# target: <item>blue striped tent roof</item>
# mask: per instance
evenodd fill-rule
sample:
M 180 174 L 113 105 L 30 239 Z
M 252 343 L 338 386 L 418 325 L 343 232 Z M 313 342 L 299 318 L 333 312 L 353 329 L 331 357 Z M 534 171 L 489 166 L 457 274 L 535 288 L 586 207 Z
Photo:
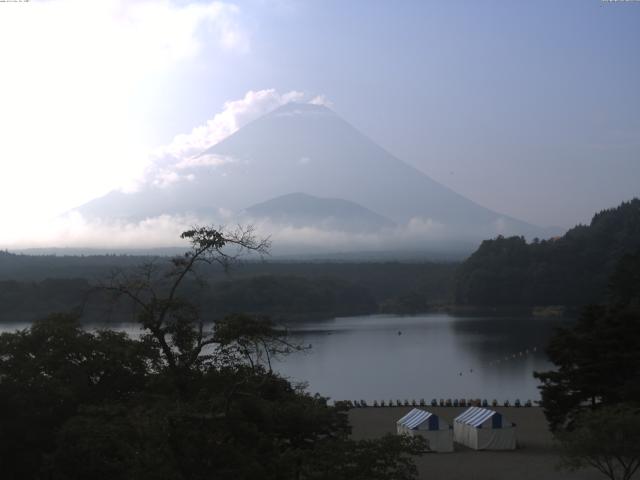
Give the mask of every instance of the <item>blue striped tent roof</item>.
M 478 427 L 484 423 L 488 419 L 495 415 L 498 416 L 500 421 L 494 422 L 494 426 L 500 428 L 502 425 L 502 416 L 498 413 L 492 410 L 478 407 L 471 407 L 454 419 L 455 422 L 462 423 L 476 427 Z
M 438 417 L 430 412 L 419 409 L 414 408 L 407 414 L 397 421 L 397 424 L 402 425 L 410 429 L 414 429 L 423 424 L 424 422 L 429 421 L 430 417 Z M 436 425 L 436 429 L 437 429 L 437 422 Z

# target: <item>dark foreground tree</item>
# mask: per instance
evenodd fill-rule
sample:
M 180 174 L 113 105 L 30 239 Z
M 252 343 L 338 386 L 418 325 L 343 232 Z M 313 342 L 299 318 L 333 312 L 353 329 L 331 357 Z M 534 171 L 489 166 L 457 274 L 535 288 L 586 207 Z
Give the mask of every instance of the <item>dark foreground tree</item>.
M 203 349 L 215 342 L 213 331 L 206 332 L 204 325 L 214 317 L 206 318 L 182 292 L 189 279 L 201 284 L 205 283 L 196 269 L 201 263 L 218 264 L 226 270 L 243 255 L 252 253 L 263 255 L 267 253 L 270 245 L 269 240 L 257 238 L 252 229 L 239 227 L 230 231 L 205 227 L 196 227 L 181 234 L 181 238 L 189 240 L 190 248 L 183 256 L 174 257 L 169 265 L 153 262 L 144 264 L 134 271 L 117 271 L 101 289 L 113 293 L 115 299 L 123 297 L 132 303 L 139 323 L 146 333 L 146 338 L 159 349 L 168 369 L 180 379 L 185 372 L 202 367 L 209 358 L 201 355 Z
M 593 467 L 612 480 L 630 480 L 634 474 L 640 467 L 640 410 L 636 408 L 620 405 L 612 407 L 604 407 L 597 410 L 584 411 L 576 420 L 577 427 L 573 430 L 565 432 L 559 435 L 563 450 L 563 467 L 573 471 L 589 466 Z
M 457 304 L 493 306 L 499 305 L 528 307 L 550 305 L 562 305 L 576 307 L 605 301 L 608 281 L 617 262 L 626 254 L 632 253 L 640 248 L 640 199 L 635 198 L 612 209 L 602 211 L 594 215 L 589 225 L 579 225 L 571 229 L 564 236 L 529 243 L 522 237 L 505 238 L 500 236 L 492 240 L 485 240 L 473 254 L 458 267 L 456 275 L 453 294 Z
M 544 411 L 553 431 L 571 429 L 577 417 L 585 410 L 623 403 L 634 403 L 640 405 L 640 300 L 640 253 L 635 255 L 625 255 L 618 263 L 610 282 L 609 304 L 601 306 L 594 305 L 586 308 L 573 327 L 559 329 L 551 340 L 547 350 L 550 360 L 557 366 L 555 370 L 533 374 L 543 383 L 540 387 Z
M 299 478 L 319 480 L 412 480 L 417 474 L 417 470 L 412 457 L 426 452 L 426 444 L 422 438 L 392 435 L 389 434 L 378 440 L 367 440 L 356 442 L 346 440 L 322 442 L 315 450 L 304 465 Z
M 376 441 L 357 442 L 350 440 L 346 411 L 329 405 L 324 397 L 310 395 L 273 372 L 270 367 L 273 357 L 298 350 L 282 330 L 278 330 L 267 320 L 237 314 L 217 322 L 213 328 L 208 328 L 205 316 L 193 307 L 182 290 L 188 278 L 198 280 L 197 265 L 201 262 L 216 262 L 226 266 L 245 250 L 264 252 L 267 245 L 245 230 L 229 235 L 214 229 L 196 228 L 182 235 L 191 241 L 192 250 L 183 257 L 173 259 L 169 267 L 150 263 L 133 272 L 118 272 L 105 286 L 106 290 L 133 301 L 144 334 L 137 340 L 109 331 L 89 332 L 81 329 L 78 319 L 58 315 L 34 324 L 29 330 L 0 336 L 0 469 L 3 479 L 143 479 L 342 479 L 410 479 L 416 475 L 410 456 L 426 450 L 422 440 L 391 437 Z
M 592 306 L 587 308 L 573 327 L 559 329 L 547 348 L 547 352 L 552 362 L 557 366 L 556 370 L 534 374 L 542 383 L 541 387 L 542 405 L 552 430 L 561 430 L 566 427 L 570 428 L 576 416 L 586 409 L 595 408 L 601 405 L 613 405 L 623 402 L 640 402 L 640 317 L 637 311 L 616 309 L 612 310 L 605 307 Z
M 76 316 L 53 315 L 47 319 L 34 323 L 30 329 L 0 336 L 0 470 L 4 479 L 39 478 L 47 458 L 56 448 L 60 428 L 86 406 L 99 405 L 122 405 L 141 394 L 149 378 L 158 372 L 159 359 L 156 352 L 144 343 L 129 339 L 122 333 L 107 331 L 91 333 L 83 331 Z

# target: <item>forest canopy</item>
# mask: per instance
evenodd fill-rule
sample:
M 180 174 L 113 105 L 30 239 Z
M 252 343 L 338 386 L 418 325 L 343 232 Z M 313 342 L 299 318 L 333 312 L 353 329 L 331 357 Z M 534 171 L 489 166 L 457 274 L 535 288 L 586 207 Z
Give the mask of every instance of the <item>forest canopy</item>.
M 377 440 L 354 441 L 349 438 L 350 430 L 343 407 L 329 405 L 327 398 L 310 394 L 271 370 L 271 359 L 299 351 L 302 347 L 294 343 L 267 318 L 240 314 L 226 317 L 212 326 L 206 325 L 201 310 L 186 298 L 182 289 L 188 278 L 198 278 L 198 265 L 216 263 L 227 265 L 235 259 L 224 248 L 230 245 L 244 250 L 265 251 L 267 245 L 246 231 L 226 233 L 205 228 L 184 232 L 193 245 L 190 251 L 163 264 L 144 264 L 132 270 L 116 272 L 100 286 L 107 294 L 128 300 L 134 307 L 143 333 L 138 340 L 110 330 L 86 331 L 76 315 L 54 314 L 24 330 L 0 335 L 0 470 L 8 480 L 28 478 L 64 480 L 81 479 L 129 480 L 138 479 L 241 479 L 410 480 L 418 473 L 411 457 L 426 450 L 426 441 L 402 436 L 387 436 Z
M 640 248 L 640 199 L 634 199 L 617 207 L 597 213 L 588 226 L 580 225 L 570 230 L 562 237 L 528 242 L 522 237 L 500 237 L 482 242 L 481 246 L 458 268 L 454 286 L 454 298 L 456 303 L 464 305 L 491 306 L 507 305 L 513 306 L 557 305 L 578 306 L 605 301 L 608 280 L 620 258 L 627 254 L 633 253 Z

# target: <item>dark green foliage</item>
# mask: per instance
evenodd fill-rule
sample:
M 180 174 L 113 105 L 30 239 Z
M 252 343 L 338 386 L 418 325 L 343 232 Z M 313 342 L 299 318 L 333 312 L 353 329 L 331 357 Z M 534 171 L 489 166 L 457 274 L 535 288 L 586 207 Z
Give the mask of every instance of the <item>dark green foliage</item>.
M 419 441 L 390 438 L 379 441 L 356 442 L 348 439 L 349 428 L 343 409 L 328 406 L 324 398 L 307 394 L 291 386 L 289 382 L 267 371 L 259 363 L 227 362 L 222 348 L 207 368 L 187 371 L 179 386 L 157 347 L 111 332 L 88 333 L 80 329 L 76 318 L 56 316 L 35 324 L 31 330 L 0 335 L 0 467 L 6 480 L 27 478 L 80 479 L 217 479 L 414 478 L 415 468 L 409 456 L 425 450 Z M 228 319 L 218 332 L 222 345 L 276 337 L 267 324 L 239 317 Z
M 88 281 L 84 279 L 47 279 L 40 282 L 19 282 L 11 280 L 0 281 L 0 306 L 1 310 L 0 317 L 8 320 L 19 321 L 24 318 L 29 320 L 33 317 L 41 317 L 56 311 L 67 311 L 73 308 L 80 308 L 91 288 Z
M 268 368 L 269 373 L 272 373 L 272 359 L 281 356 L 303 350 L 302 346 L 290 343 L 286 338 L 286 331 L 276 330 L 269 318 L 265 317 L 259 318 L 244 314 L 233 314 L 215 323 L 213 340 L 219 347 L 218 356 L 223 357 L 226 363 L 236 364 L 245 361 L 254 371 L 261 366 Z
M 326 442 L 321 443 L 310 458 L 310 462 L 304 467 L 302 478 L 317 480 L 409 480 L 415 478 L 417 471 L 411 456 L 421 454 L 427 451 L 427 442 L 421 437 L 412 437 L 387 435 L 379 440 Z
M 547 349 L 550 360 L 557 366 L 556 370 L 534 374 L 541 382 L 542 405 L 553 431 L 573 428 L 576 417 L 585 410 L 623 403 L 640 403 L 640 295 L 640 285 L 637 281 L 637 272 L 628 268 L 636 266 L 638 254 L 621 258 L 611 283 L 610 296 L 612 302 L 605 306 L 588 306 L 573 327 L 558 329 Z
M 570 470 L 578 470 L 588 466 L 594 467 L 611 480 L 630 480 L 634 474 L 640 467 L 640 409 L 621 405 L 583 412 L 577 419 L 577 426 L 573 431 L 564 432 L 558 436 L 563 448 L 563 467 Z
M 376 313 L 380 311 L 392 313 L 422 313 L 433 307 L 450 302 L 451 279 L 455 268 L 454 264 L 421 263 L 415 264 L 391 263 L 256 263 L 244 263 L 234 268 L 232 278 L 225 277 L 207 265 L 202 265 L 199 273 L 207 283 L 205 287 L 192 280 L 185 282 L 183 296 L 203 311 L 214 312 L 220 316 L 230 313 L 245 312 L 294 320 L 306 318 Z M 124 303 L 113 304 L 101 293 L 95 290 L 96 281 L 63 278 L 70 274 L 80 272 L 91 276 L 94 262 L 98 262 L 106 275 L 114 268 L 133 258 L 140 261 L 163 263 L 166 259 L 134 257 L 38 257 L 18 256 L 0 253 L 0 279 L 4 268 L 13 262 L 36 276 L 54 271 L 58 278 L 39 281 L 0 281 L 0 321 L 28 321 L 45 316 L 50 312 L 82 309 L 84 322 L 131 321 L 131 307 Z M 111 259 L 113 268 L 108 268 Z
M 611 277 L 609 289 L 610 294 L 609 299 L 609 303 L 615 306 L 623 308 L 626 307 L 636 309 L 640 309 L 640 251 L 634 255 L 628 254 L 622 257 Z
M 43 463 L 43 453 L 52 451 L 55 445 L 57 430 L 69 419 L 76 415 L 80 406 L 126 401 L 141 390 L 157 362 L 157 356 L 142 343 L 129 340 L 122 334 L 108 331 L 89 333 L 81 329 L 77 318 L 55 314 L 46 320 L 35 323 L 30 330 L 0 336 L 0 467 L 4 473 L 15 472 L 15 478 L 34 478 Z
M 110 406 L 97 409 L 85 409 L 62 427 L 51 468 L 57 478 L 197 479 L 220 478 L 224 479 L 277 478 L 292 478 L 298 463 L 304 466 L 317 442 L 329 442 L 328 438 L 345 439 L 346 425 L 344 418 L 337 410 L 327 406 L 324 399 L 295 392 L 285 380 L 263 374 L 210 372 L 195 383 L 200 386 L 178 403 L 169 396 L 156 395 L 123 408 Z M 234 394 L 232 403 L 228 405 L 224 390 L 217 390 L 232 381 L 242 381 L 242 386 Z
M 586 408 L 600 404 L 611 404 L 633 400 L 640 402 L 640 319 L 638 312 L 625 311 L 613 312 L 601 307 L 592 306 L 587 308 L 574 327 L 559 329 L 547 349 L 550 360 L 559 368 L 557 370 L 535 374 L 541 381 L 542 406 L 553 430 L 559 429 L 572 423 L 576 414 Z
M 414 478 L 416 471 L 410 457 L 425 450 L 422 440 L 393 438 L 361 442 L 352 441 L 344 408 L 329 406 L 325 398 L 307 393 L 270 371 L 270 358 L 300 350 L 287 340 L 285 331 L 276 331 L 268 319 L 242 315 L 229 316 L 217 322 L 212 330 L 206 331 L 200 309 L 185 300 L 183 289 L 190 277 L 202 284 L 195 267 L 201 262 L 227 265 L 234 259 L 222 248 L 231 243 L 242 250 L 262 251 L 264 245 L 247 230 L 228 232 L 197 228 L 185 233 L 193 249 L 162 267 L 152 262 L 131 271 L 115 273 L 102 289 L 133 304 L 144 333 L 138 341 L 110 331 L 89 332 L 82 329 L 76 317 L 57 315 L 36 323 L 30 329 L 0 336 L 0 469 L 3 479 L 110 480 L 289 479 L 293 480 L 335 478 L 353 479 Z
M 428 299 L 425 295 L 415 291 L 410 291 L 387 300 L 380 305 L 380 310 L 382 313 L 405 314 L 416 314 L 428 312 L 430 310 L 436 305 L 430 304 Z
M 102 278 L 115 268 L 131 268 L 148 259 L 142 256 L 120 255 L 59 256 L 51 255 L 35 255 L 15 254 L 5 251 L 0 251 L 0 280 L 14 280 L 22 282 L 39 282 L 51 277 L 69 279 L 82 278 L 91 281 Z
M 459 304 L 484 306 L 489 305 L 529 306 L 538 305 L 560 305 L 579 306 L 604 300 L 609 278 L 618 260 L 626 254 L 635 252 L 640 246 L 640 199 L 634 199 L 613 209 L 602 211 L 594 216 L 589 226 L 577 226 L 559 238 L 528 243 L 521 237 L 499 238 L 484 241 L 475 253 L 461 265 L 457 273 L 454 290 L 455 301 Z
M 377 302 L 366 288 L 333 278 L 310 278 L 287 276 L 277 276 L 269 275 L 218 283 L 203 300 L 206 307 L 214 311 L 229 313 L 240 311 L 276 315 L 292 315 L 308 313 L 330 315 L 352 315 L 369 313 L 377 311 Z

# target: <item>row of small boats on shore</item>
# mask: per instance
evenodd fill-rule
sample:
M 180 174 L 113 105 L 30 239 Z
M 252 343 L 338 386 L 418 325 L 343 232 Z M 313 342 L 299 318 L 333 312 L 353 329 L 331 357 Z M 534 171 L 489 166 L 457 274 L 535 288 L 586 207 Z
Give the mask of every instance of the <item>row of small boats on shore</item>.
M 403 402 L 399 399 L 395 400 L 382 401 L 374 400 L 371 405 L 365 400 L 351 400 L 335 401 L 336 405 L 343 405 L 349 408 L 364 408 L 371 407 L 375 408 L 388 407 L 407 407 L 411 406 L 415 407 L 419 406 L 423 407 L 429 405 L 433 407 L 469 407 L 473 406 L 480 407 L 486 407 L 490 406 L 495 407 L 501 406 L 506 407 L 532 407 L 534 403 L 530 400 L 522 402 L 517 398 L 512 404 L 508 399 L 499 404 L 498 399 L 494 399 L 490 402 L 486 399 L 452 399 L 450 398 L 446 399 L 440 398 L 439 400 L 434 398 L 428 405 L 424 398 L 417 401 L 414 399 L 410 401 L 406 398 Z

